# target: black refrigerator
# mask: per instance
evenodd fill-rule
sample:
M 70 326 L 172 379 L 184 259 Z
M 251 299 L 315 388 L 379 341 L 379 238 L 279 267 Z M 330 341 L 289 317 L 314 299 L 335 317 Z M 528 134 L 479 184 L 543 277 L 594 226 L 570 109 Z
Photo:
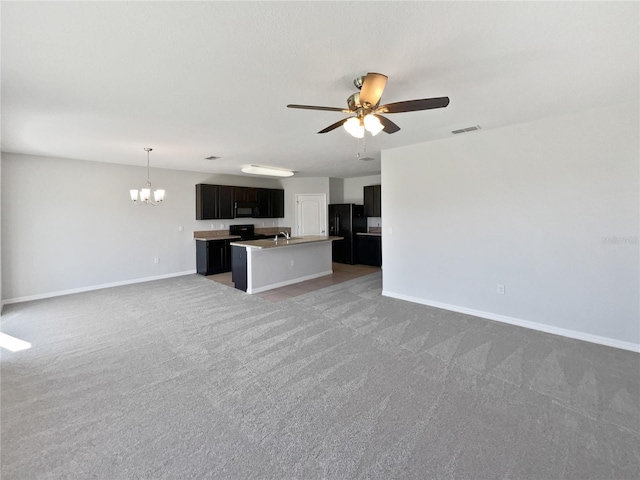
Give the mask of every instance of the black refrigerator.
M 329 235 L 344 237 L 344 240 L 332 241 L 332 262 L 352 264 L 357 262 L 356 244 L 357 245 L 356 233 L 367 231 L 367 219 L 364 215 L 364 206 L 352 204 L 329 204 Z

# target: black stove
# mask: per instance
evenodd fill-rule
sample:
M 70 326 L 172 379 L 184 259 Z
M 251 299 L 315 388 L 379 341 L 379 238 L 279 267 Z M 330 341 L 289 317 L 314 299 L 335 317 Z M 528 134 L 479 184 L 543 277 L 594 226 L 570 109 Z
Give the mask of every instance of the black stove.
M 230 225 L 229 230 L 229 234 L 233 236 L 240 236 L 242 240 L 254 240 L 267 238 L 267 236 L 263 234 L 256 234 L 254 230 L 254 224 L 242 224 L 240 225 Z

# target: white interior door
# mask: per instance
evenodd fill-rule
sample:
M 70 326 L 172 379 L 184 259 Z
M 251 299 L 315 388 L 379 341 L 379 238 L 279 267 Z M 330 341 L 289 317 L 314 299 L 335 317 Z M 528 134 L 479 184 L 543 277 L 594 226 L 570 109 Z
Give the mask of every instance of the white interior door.
M 326 194 L 296 194 L 296 216 L 297 236 L 320 235 L 326 235 L 326 228 L 327 206 Z

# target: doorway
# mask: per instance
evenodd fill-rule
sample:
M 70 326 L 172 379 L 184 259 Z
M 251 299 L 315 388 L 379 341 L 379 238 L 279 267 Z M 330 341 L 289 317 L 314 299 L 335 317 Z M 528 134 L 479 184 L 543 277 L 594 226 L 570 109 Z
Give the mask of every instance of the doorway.
M 326 235 L 326 229 L 327 205 L 326 194 L 296 194 L 296 236 L 321 235 Z

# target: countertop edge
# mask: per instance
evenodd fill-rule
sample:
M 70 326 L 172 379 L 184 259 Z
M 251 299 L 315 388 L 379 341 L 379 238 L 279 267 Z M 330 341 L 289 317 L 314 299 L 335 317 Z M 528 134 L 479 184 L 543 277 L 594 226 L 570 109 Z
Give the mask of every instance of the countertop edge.
M 233 242 L 230 243 L 231 246 L 235 246 L 249 248 L 257 250 L 266 250 L 275 248 L 290 247 L 315 243 L 329 242 L 332 241 L 341 240 L 345 237 L 333 236 L 320 236 L 318 237 L 310 237 L 306 240 L 305 237 L 293 239 L 292 243 L 283 238 L 279 239 L 277 243 L 276 241 L 269 239 L 251 240 L 247 241 Z
M 194 239 L 198 241 L 210 241 L 229 240 L 235 240 L 243 238 L 239 236 L 213 236 L 211 237 L 195 237 Z

